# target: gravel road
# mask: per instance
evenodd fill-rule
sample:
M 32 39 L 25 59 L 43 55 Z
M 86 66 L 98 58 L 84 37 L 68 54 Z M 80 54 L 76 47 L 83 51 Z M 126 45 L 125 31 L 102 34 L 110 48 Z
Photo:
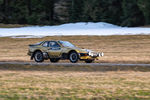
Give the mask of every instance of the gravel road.
M 0 65 L 12 64 L 13 65 L 32 65 L 37 66 L 35 65 L 40 66 L 45 66 L 49 65 L 58 66 L 137 66 L 150 67 L 150 64 L 127 64 L 119 63 L 121 64 L 113 63 L 89 63 L 91 64 L 84 63 L 50 63 L 46 62 L 42 63 L 30 62 L 0 62 Z

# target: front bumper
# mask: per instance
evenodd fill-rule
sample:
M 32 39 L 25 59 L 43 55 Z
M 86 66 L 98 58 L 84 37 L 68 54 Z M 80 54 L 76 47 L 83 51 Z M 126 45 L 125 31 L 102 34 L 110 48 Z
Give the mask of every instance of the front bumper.
M 102 51 L 101 53 L 89 52 L 89 54 L 88 52 L 89 56 L 94 57 L 103 57 L 104 55 L 104 53 Z
M 79 56 L 80 54 L 80 58 L 81 60 L 94 59 L 99 59 L 99 57 L 103 57 L 104 55 L 103 51 L 102 53 L 94 53 L 90 52 L 88 53 L 80 53 Z

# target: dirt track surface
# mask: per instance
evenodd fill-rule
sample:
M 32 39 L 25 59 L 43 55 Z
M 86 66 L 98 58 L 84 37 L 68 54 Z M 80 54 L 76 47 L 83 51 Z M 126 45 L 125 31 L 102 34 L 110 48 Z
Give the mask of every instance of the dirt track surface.
M 91 64 L 83 63 L 50 63 L 46 62 L 42 63 L 30 62 L 0 62 L 0 65 L 12 64 L 13 65 L 27 65 L 42 66 L 52 65 L 55 66 L 131 66 L 136 67 L 137 66 L 150 67 L 150 64 L 125 64 L 121 63 L 123 64 L 119 63 L 121 64 L 111 63 L 89 63 Z

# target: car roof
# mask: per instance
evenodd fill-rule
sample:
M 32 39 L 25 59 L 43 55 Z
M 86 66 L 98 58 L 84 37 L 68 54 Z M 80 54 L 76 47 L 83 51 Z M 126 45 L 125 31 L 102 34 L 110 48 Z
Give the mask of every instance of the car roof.
M 58 42 L 63 40 L 47 40 L 42 42 L 48 42 L 54 41 Z

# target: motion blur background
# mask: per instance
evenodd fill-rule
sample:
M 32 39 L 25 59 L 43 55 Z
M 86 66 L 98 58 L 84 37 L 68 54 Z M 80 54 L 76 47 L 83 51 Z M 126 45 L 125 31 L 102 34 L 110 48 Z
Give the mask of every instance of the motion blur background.
M 0 23 L 11 24 L 22 24 L 43 25 L 54 25 L 67 23 L 78 22 L 105 22 L 115 24 L 121 26 L 138 26 L 149 25 L 150 23 L 150 0 L 0 0 Z

